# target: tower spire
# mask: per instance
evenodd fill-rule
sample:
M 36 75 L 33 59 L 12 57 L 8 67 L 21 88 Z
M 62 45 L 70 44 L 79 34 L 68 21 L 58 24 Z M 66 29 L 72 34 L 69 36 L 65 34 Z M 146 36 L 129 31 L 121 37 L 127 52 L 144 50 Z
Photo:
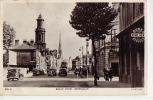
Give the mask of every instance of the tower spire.
M 35 38 L 36 48 L 40 51 L 44 50 L 45 48 L 46 50 L 45 36 L 45 31 L 46 33 L 44 26 L 44 19 L 42 17 L 41 12 L 40 14 L 36 20 L 37 20 L 37 27 L 35 31 Z
M 62 58 L 62 54 L 61 41 L 61 33 L 59 37 L 59 41 L 58 54 L 58 59 L 61 59 Z

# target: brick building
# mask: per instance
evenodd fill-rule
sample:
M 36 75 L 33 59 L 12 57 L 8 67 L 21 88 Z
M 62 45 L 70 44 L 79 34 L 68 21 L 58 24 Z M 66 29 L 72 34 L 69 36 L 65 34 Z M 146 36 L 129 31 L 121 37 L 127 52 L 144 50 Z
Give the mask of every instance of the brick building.
M 119 5 L 119 9 L 120 17 L 119 15 L 120 23 L 120 32 L 117 36 L 119 39 L 119 70 L 120 72 L 119 79 L 122 83 L 123 82 L 131 84 L 132 87 L 143 87 L 144 85 L 144 42 L 145 44 L 144 37 L 144 4 L 143 2 L 141 3 L 120 3 Z

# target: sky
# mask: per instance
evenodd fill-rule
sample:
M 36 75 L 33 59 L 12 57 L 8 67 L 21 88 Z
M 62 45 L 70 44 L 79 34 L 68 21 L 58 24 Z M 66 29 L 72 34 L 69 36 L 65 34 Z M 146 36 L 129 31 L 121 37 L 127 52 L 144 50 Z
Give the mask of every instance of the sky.
M 77 31 L 71 27 L 70 23 L 69 25 L 70 15 L 74 8 L 76 4 L 74 3 L 5 3 L 3 6 L 3 19 L 15 29 L 16 33 L 16 38 L 18 38 L 20 44 L 23 43 L 23 39 L 25 39 L 29 42 L 32 38 L 35 42 L 35 30 L 37 26 L 37 22 L 36 20 L 38 17 L 40 13 L 44 19 L 44 27 L 46 31 L 45 36 L 46 48 L 48 48 L 51 50 L 57 49 L 58 51 L 59 40 L 59 36 L 61 33 L 61 41 L 63 58 L 67 60 L 70 56 L 73 60 L 76 56 L 80 56 L 81 55 L 81 51 L 79 51 L 79 48 L 83 46 L 84 46 L 84 55 L 86 50 L 85 47 L 86 43 L 85 38 L 82 38 L 77 35 L 76 34 Z M 90 54 L 91 52 L 91 41 L 89 41 L 89 47 L 88 49 Z

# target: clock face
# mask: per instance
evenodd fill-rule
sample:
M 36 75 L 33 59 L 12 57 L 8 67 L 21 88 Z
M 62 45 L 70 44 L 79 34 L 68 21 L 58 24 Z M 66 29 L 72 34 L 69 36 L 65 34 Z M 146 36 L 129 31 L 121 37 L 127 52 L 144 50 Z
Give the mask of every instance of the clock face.
M 144 42 L 144 29 L 141 27 L 136 27 L 131 33 L 131 37 L 134 39 L 132 40 L 138 43 L 140 43 Z

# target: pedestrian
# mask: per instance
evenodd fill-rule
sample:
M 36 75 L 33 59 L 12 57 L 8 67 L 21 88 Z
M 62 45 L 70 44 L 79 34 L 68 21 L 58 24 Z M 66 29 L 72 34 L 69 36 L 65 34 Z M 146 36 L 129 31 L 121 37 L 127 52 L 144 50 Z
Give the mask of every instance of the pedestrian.
M 104 75 L 104 79 L 107 81 L 109 81 L 109 76 L 108 72 L 109 72 L 107 67 L 106 66 L 103 70 Z
M 28 75 L 29 71 L 27 68 L 27 73 Z
M 112 81 L 113 75 L 113 70 L 114 69 L 110 68 L 108 74 L 109 74 L 109 78 L 111 82 Z
M 74 74 L 75 73 L 76 76 L 78 79 L 79 71 L 76 67 Z

